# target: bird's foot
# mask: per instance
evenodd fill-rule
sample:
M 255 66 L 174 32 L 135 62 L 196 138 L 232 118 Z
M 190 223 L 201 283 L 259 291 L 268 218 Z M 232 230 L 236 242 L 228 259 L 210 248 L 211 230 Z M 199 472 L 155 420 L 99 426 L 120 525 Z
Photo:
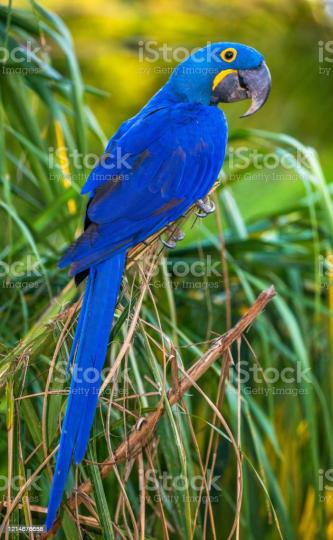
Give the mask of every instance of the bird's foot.
M 199 209 L 199 212 L 196 212 L 196 216 L 200 218 L 204 218 L 215 211 L 215 206 L 214 202 L 209 199 L 209 197 L 205 197 L 204 199 L 200 199 L 196 201 L 196 204 Z
M 183 240 L 185 236 L 185 234 L 176 226 L 171 226 L 171 227 L 167 229 L 168 236 L 166 240 L 162 239 L 162 242 L 166 248 L 172 249 L 176 247 L 177 242 Z

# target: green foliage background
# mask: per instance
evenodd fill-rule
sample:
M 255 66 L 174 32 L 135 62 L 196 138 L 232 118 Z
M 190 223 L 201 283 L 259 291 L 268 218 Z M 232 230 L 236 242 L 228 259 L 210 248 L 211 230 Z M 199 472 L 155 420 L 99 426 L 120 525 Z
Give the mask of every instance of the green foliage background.
M 217 214 L 201 222 L 190 219 L 185 226 L 186 238 L 161 264 L 151 283 L 151 294 L 146 295 L 134 338 L 111 396 L 105 391 L 97 416 L 88 459 L 100 462 L 117 446 L 137 419 L 157 407 L 163 384 L 171 385 L 170 362 L 164 376 L 163 363 L 176 348 L 178 365 L 190 366 L 209 346 L 209 341 L 227 329 L 226 308 L 230 289 L 231 323 L 235 323 L 261 290 L 273 283 L 279 294 L 247 335 L 256 357 L 243 340 L 241 355 L 251 379 L 241 389 L 244 494 L 239 537 L 249 539 L 333 539 L 333 507 L 329 472 L 333 467 L 332 423 L 333 375 L 331 360 L 333 339 L 332 236 L 333 229 L 331 120 L 333 73 L 322 75 L 319 68 L 331 66 L 319 62 L 319 42 L 331 39 L 333 23 L 321 2 L 221 2 L 202 0 L 198 2 L 52 2 L 39 4 L 14 2 L 11 9 L 0 5 L 0 38 L 2 47 L 11 49 L 30 40 L 43 48 L 32 61 L 22 60 L 20 73 L 9 72 L 16 64 L 2 63 L 0 77 L 1 282 L 0 447 L 1 500 L 13 499 L 57 443 L 68 383 L 62 369 L 70 347 L 73 323 L 59 340 L 69 313 L 65 309 L 78 295 L 65 272 L 56 268 L 63 249 L 80 230 L 85 203 L 79 192 L 87 172 L 86 153 L 99 153 L 120 122 L 134 114 L 168 78 L 162 69 L 175 64 L 160 57 L 159 62 L 139 61 L 140 42 L 191 49 L 211 41 L 229 40 L 247 42 L 263 52 L 273 74 L 273 92 L 263 111 L 249 119 L 239 119 L 245 103 L 226 107 L 231 129 L 229 151 L 216 196 Z M 173 479 L 200 474 L 200 458 L 206 460 L 211 435 L 216 439 L 216 461 L 211 454 L 207 465 L 214 463 L 213 474 L 219 477 L 217 490 L 210 491 L 217 538 L 227 538 L 234 518 L 236 495 L 236 461 L 232 446 L 205 397 L 193 389 L 181 406 L 169 411 L 159 426 L 154 462 L 165 515 L 161 519 L 158 501 L 147 501 L 145 538 L 163 538 L 162 521 L 168 522 L 170 538 L 214 538 L 214 529 L 202 502 L 194 528 L 197 491 L 189 489 L 190 503 L 176 488 L 166 489 L 161 480 L 165 472 Z M 129 470 L 122 466 L 103 483 L 93 465 L 85 462 L 72 472 L 67 491 L 89 476 L 92 480 L 99 523 L 93 527 L 82 521 L 79 529 L 65 509 L 58 538 L 136 538 L 136 519 L 140 512 L 137 462 Z M 49 466 L 43 466 L 21 507 L 15 506 L 10 516 L 10 524 L 42 524 L 52 474 Z M 111 366 L 128 332 L 131 316 L 143 282 L 136 264 L 127 273 L 107 367 Z M 235 348 L 221 411 L 236 437 L 237 427 L 237 352 Z M 222 363 L 218 362 L 199 383 L 206 396 L 216 403 Z M 207 270 L 203 276 L 180 272 L 200 260 Z M 292 383 L 282 378 L 284 368 L 307 374 Z M 260 365 L 269 381 L 255 381 L 252 368 Z M 277 383 L 269 378 L 273 367 L 280 375 Z M 56 372 L 47 383 L 54 358 Z M 208 260 L 220 274 L 209 273 Z M 53 357 L 56 344 L 61 344 L 57 357 Z M 141 394 L 135 399 L 123 399 L 131 394 Z M 145 471 L 151 468 L 144 454 Z M 44 398 L 46 385 L 52 394 Z

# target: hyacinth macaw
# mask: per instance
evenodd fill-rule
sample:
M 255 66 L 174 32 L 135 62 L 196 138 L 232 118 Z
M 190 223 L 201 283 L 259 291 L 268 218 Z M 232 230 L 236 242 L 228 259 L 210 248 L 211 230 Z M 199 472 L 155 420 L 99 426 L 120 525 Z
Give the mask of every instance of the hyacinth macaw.
M 82 190 L 82 194 L 89 194 L 84 232 L 66 252 L 60 263 L 60 267 L 70 266 L 70 274 L 79 282 L 88 276 L 81 310 L 69 358 L 69 366 L 73 359 L 82 376 L 72 378 L 65 417 L 63 421 L 59 447 L 49 502 L 46 524 L 47 531 L 52 526 L 61 502 L 71 462 L 80 463 L 85 454 L 98 400 L 101 379 L 91 382 L 91 377 L 84 377 L 84 370 L 94 368 L 100 373 L 104 363 L 114 314 L 128 250 L 154 233 L 178 219 L 196 202 L 205 214 L 212 209 L 205 199 L 216 180 L 224 160 L 227 141 L 227 123 L 224 113 L 218 108 L 217 104 L 252 99 L 252 103 L 245 116 L 253 114 L 264 104 L 269 94 L 271 82 L 269 71 L 261 54 L 254 49 L 238 43 L 220 42 L 201 49 L 177 66 L 167 82 L 134 117 L 124 122 L 111 139 L 99 163 L 89 176 Z M 119 158 L 119 154 L 127 156 L 125 162 Z

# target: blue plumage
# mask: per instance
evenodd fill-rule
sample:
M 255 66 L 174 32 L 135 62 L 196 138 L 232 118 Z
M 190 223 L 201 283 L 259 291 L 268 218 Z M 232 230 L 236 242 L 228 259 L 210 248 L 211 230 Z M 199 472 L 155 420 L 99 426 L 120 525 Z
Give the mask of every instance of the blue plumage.
M 46 528 L 51 527 L 61 502 L 71 462 L 79 463 L 84 457 L 96 409 L 101 381 L 101 372 L 105 359 L 110 332 L 128 249 L 147 238 L 161 228 L 182 216 L 190 206 L 207 195 L 216 180 L 223 163 L 227 140 L 227 124 L 223 112 L 215 106 L 221 96 L 222 101 L 245 99 L 251 95 L 246 81 L 242 84 L 246 71 L 238 71 L 242 75 L 236 78 L 237 70 L 260 69 L 263 59 L 257 51 L 241 44 L 218 43 L 200 50 L 179 65 L 167 83 L 136 116 L 124 122 L 110 141 L 100 162 L 88 178 L 81 192 L 89 195 L 84 232 L 65 254 L 60 263 L 61 268 L 70 264 L 70 274 L 80 279 L 88 275 L 84 298 L 69 359 L 69 366 L 75 360 L 66 413 L 64 418 L 48 509 Z M 230 54 L 235 55 L 232 62 Z
M 105 359 L 108 341 L 126 257 L 125 252 L 120 252 L 110 259 L 99 263 L 90 270 L 83 303 L 73 345 L 76 347 L 76 360 L 75 367 L 71 382 L 66 413 L 63 423 L 57 460 L 49 501 L 46 528 L 50 528 L 54 520 L 61 501 L 72 458 L 78 463 L 82 460 L 85 452 L 98 399 L 98 394 L 101 384 L 101 372 Z
M 144 239 L 157 230 L 181 216 L 196 200 L 206 195 L 216 180 L 224 158 L 227 136 L 227 127 L 224 115 L 218 108 L 195 104 L 185 104 L 181 103 L 170 108 L 166 107 L 139 119 L 117 142 L 117 147 L 121 149 L 122 154 L 130 156 L 127 160 L 131 168 L 122 167 L 116 171 L 120 178 L 119 183 L 115 180 L 101 182 L 102 176 L 107 179 L 110 172 L 100 167 L 92 173 L 87 182 L 87 189 L 91 190 L 97 179 L 99 185 L 88 207 L 87 215 L 93 223 L 69 250 L 60 265 L 72 264 L 70 272 L 74 275 L 88 268 L 96 262 L 112 255 L 121 245 L 125 250 Z

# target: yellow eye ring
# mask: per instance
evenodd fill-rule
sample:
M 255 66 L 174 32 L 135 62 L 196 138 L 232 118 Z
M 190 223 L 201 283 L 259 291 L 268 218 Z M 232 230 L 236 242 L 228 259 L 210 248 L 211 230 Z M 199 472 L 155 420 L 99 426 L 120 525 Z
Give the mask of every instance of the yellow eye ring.
M 236 58 L 237 54 L 237 50 L 234 48 L 228 48 L 226 49 L 220 53 L 220 55 L 223 61 L 230 63 L 234 61 Z

